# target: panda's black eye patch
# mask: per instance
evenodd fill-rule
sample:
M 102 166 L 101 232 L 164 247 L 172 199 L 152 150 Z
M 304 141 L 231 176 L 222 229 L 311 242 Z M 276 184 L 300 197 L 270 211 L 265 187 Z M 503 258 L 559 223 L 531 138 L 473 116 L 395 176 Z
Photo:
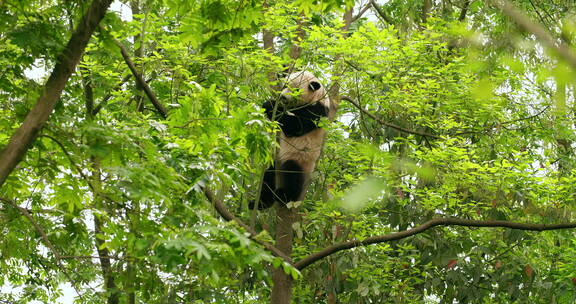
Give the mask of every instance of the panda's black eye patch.
M 309 83 L 309 89 L 313 91 L 316 91 L 321 88 L 321 84 L 319 82 L 313 81 Z

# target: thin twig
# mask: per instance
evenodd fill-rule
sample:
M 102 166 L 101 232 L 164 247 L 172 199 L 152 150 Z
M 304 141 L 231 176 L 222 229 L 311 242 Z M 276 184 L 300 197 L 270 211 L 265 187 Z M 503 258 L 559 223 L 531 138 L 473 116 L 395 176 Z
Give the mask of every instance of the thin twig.
M 74 161 L 63 144 L 60 141 L 53 137 L 49 135 L 45 134 L 40 134 L 39 137 L 43 137 L 47 138 L 51 140 L 59 146 L 64 154 L 65 154 L 71 164 L 87 183 L 93 192 L 95 192 L 93 185 L 90 183 L 88 177 L 84 174 L 82 170 Z
M 40 236 L 44 244 L 50 251 L 54 257 L 57 265 L 72 285 L 76 292 L 79 297 L 82 297 L 82 295 L 77 287 L 77 283 L 70 275 L 64 266 L 61 261 L 62 257 L 56 248 L 49 239 L 46 233 L 42 227 L 38 224 L 26 208 L 20 207 L 16 202 L 6 198 L 0 196 L 0 201 L 2 201 L 19 211 L 32 225 L 36 231 Z
M 544 25 L 546 25 L 546 22 L 538 9 L 538 7 L 536 7 L 532 0 L 529 0 L 530 3 L 534 10 L 538 16 L 540 20 L 540 22 Z
M 197 121 L 220 121 L 228 119 L 229 118 L 227 118 L 207 117 L 205 118 L 198 118 L 192 119 L 187 122 L 183 125 L 179 126 L 175 126 L 175 128 L 185 128 L 190 124 Z
M 538 24 L 533 22 L 522 12 L 509 2 L 504 0 L 486 0 L 499 9 L 506 15 L 512 19 L 519 27 L 526 31 L 535 35 L 543 44 L 552 49 L 555 50 L 558 55 L 575 69 L 576 69 L 576 55 L 572 49 L 560 40 L 554 38 L 545 28 Z
M 111 202 L 115 202 L 115 200 L 111 198 L 108 194 L 104 193 L 101 191 L 97 191 L 96 187 L 92 184 L 91 180 L 86 176 L 78 164 L 74 161 L 69 153 L 65 147 L 60 141 L 50 135 L 42 134 L 38 136 L 41 137 L 45 137 L 50 139 L 58 145 L 66 156 L 71 164 L 81 176 L 85 181 L 91 190 L 94 194 L 99 195 Z
M 347 101 L 353 105 L 362 112 L 382 125 L 396 130 L 405 133 L 423 136 L 432 138 L 437 139 L 441 139 L 441 137 L 434 135 L 422 132 L 407 129 L 388 122 L 386 122 L 369 112 L 363 108 L 356 102 L 349 97 L 345 96 L 341 96 L 341 99 Z
M 95 116 L 107 103 L 113 95 L 113 91 L 114 92 L 120 89 L 121 89 L 122 85 L 132 77 L 132 76 L 133 75 L 129 74 L 122 79 L 120 83 L 119 83 L 112 89 L 110 91 L 102 100 L 97 106 L 95 106 L 92 112 L 92 116 Z
M 34 209 L 24 208 L 30 213 L 36 213 L 55 214 L 60 214 L 60 215 L 64 214 L 64 212 L 60 210 L 52 209 Z M 7 209 L 1 208 L 0 207 L 0 212 L 5 212 L 6 210 Z
M 315 253 L 311 254 L 297 262 L 293 265 L 299 270 L 301 270 L 315 262 L 335 253 L 340 251 L 367 245 L 398 240 L 419 234 L 431 228 L 438 226 L 453 226 L 476 227 L 508 228 L 512 229 L 534 231 L 541 231 L 565 229 L 571 229 L 576 228 L 576 222 L 556 224 L 545 224 L 523 223 L 495 220 L 473 220 L 453 218 L 438 218 L 427 221 L 423 224 L 411 229 L 401 231 L 379 236 L 370 237 L 363 240 L 356 240 L 348 241 L 333 245 Z
M 475 134 L 484 132 L 491 129 L 505 126 L 516 122 L 533 119 L 539 116 L 549 109 L 550 106 L 548 105 L 541 110 L 537 113 L 533 115 L 526 117 L 516 119 L 499 123 L 494 124 L 481 130 L 477 131 L 464 131 L 450 134 L 450 136 L 456 136 L 470 134 Z
M 118 260 L 123 261 L 128 260 L 130 259 L 125 257 L 125 258 L 113 256 L 60 256 L 60 259 L 81 259 L 79 260 L 88 259 L 101 259 Z
M 27 218 L 37 232 L 41 237 L 44 243 L 52 253 L 57 261 L 59 267 L 63 268 L 60 262 L 61 257 L 57 250 L 48 238 L 47 235 L 42 228 L 34 219 L 31 215 L 26 208 L 21 207 L 15 202 L 11 200 L 6 198 L 0 197 L 0 199 L 9 205 L 16 209 L 23 215 Z

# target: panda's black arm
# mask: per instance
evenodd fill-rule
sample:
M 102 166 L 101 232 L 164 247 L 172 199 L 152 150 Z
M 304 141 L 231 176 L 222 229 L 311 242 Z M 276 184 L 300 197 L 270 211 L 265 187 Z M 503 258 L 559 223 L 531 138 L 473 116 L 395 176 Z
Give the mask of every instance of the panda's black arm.
M 316 102 L 316 103 L 309 105 L 299 107 L 291 111 L 294 115 L 303 119 L 311 120 L 317 122 L 323 117 L 328 117 L 328 110 L 321 102 Z
M 289 110 L 289 112 L 277 118 L 282 130 L 286 136 L 291 137 L 302 136 L 318 128 L 317 124 L 321 118 L 327 116 L 327 108 L 320 103 L 316 103 L 316 104 L 304 106 L 293 110 Z
M 272 99 L 263 103 L 262 107 L 265 109 L 265 112 L 268 118 L 268 119 L 272 120 L 274 115 L 274 110 L 276 103 L 277 105 L 277 101 L 276 99 Z M 284 111 L 284 109 L 279 103 L 277 107 L 276 106 L 275 120 L 279 120 L 278 119 Z

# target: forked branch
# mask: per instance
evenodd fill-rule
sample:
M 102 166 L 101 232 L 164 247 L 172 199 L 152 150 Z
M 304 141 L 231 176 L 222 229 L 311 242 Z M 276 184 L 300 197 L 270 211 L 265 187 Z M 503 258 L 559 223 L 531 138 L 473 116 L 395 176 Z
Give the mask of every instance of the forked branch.
M 291 258 L 285 254 L 280 250 L 271 244 L 265 241 L 261 240 L 257 238 L 257 233 L 251 227 L 247 225 L 240 219 L 235 216 L 227 209 L 222 201 L 216 197 L 210 189 L 204 187 L 204 193 L 208 199 L 213 205 L 216 211 L 226 220 L 235 222 L 250 234 L 250 239 L 261 245 L 271 252 L 274 255 L 281 258 L 289 264 L 293 264 Z
M 388 17 L 384 11 L 374 0 L 370 0 L 370 2 L 371 6 L 375 9 L 376 13 L 380 16 L 382 20 L 384 20 L 387 24 L 391 25 L 393 24 L 392 20 Z
M 167 118 L 167 110 L 158 99 L 142 76 L 138 71 L 134 63 L 128 53 L 126 49 L 122 44 L 122 43 L 112 37 L 113 42 L 118 46 L 120 50 L 124 60 L 137 82 L 142 88 L 144 92 L 155 108 L 162 116 L 163 118 Z

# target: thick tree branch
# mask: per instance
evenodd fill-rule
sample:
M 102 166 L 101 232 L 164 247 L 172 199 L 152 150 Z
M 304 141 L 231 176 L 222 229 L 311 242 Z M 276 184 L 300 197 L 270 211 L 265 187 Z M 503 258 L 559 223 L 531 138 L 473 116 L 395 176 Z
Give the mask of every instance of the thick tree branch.
M 223 202 L 216 197 L 209 188 L 204 188 L 203 191 L 207 198 L 213 205 L 216 211 L 226 220 L 235 222 L 250 234 L 250 238 L 257 243 L 261 245 L 271 252 L 274 255 L 281 258 L 289 264 L 293 264 L 292 259 L 274 246 L 266 241 L 260 240 L 257 237 L 257 233 L 251 227 L 247 225 L 238 218 L 231 213 L 225 206 Z
M 90 72 L 86 67 L 80 66 L 80 72 L 82 80 L 82 85 L 84 93 L 84 97 L 87 110 L 87 112 L 92 112 L 94 108 L 94 101 L 93 84 L 92 77 L 90 74 Z
M 469 6 L 471 1 L 470 0 L 466 0 L 463 7 L 462 7 L 458 20 L 459 21 L 461 22 L 465 20 Z
M 377 13 L 387 24 L 392 25 L 393 23 L 392 21 L 386 14 L 382 9 L 374 0 L 370 0 L 370 3 Z
M 351 21 L 352 23 L 356 21 L 363 16 L 366 11 L 371 7 L 371 4 L 369 3 L 363 7 L 354 17 L 352 17 Z
M 333 76 L 337 81 L 333 81 L 328 91 L 328 96 L 331 102 L 331 106 L 334 109 L 328 117 L 329 120 L 334 120 L 338 108 L 341 101 L 340 90 L 340 84 L 338 79 L 344 74 L 345 70 L 339 66 L 335 66 L 335 72 Z M 350 34 L 349 30 L 351 25 L 353 21 L 353 7 L 348 7 L 345 11 L 342 17 L 343 25 L 340 29 L 340 34 L 343 39 L 347 39 Z M 341 54 L 337 54 L 334 59 L 336 62 L 341 58 Z
M 69 78 L 74 71 L 90 38 L 98 24 L 104 16 L 112 0 L 94 0 L 80 22 L 65 48 L 56 60 L 56 64 L 36 103 L 27 115 L 22 124 L 16 131 L 11 138 L 9 142 L 0 155 L 0 187 L 3 185 L 8 176 L 22 159 L 39 132 L 48 119 L 57 103 L 64 88 Z
M 367 111 L 363 108 L 356 102 L 354 100 L 347 96 L 341 96 L 341 99 L 347 101 L 353 105 L 362 112 L 380 124 L 384 126 L 389 127 L 398 131 L 405 133 L 423 136 L 437 139 L 441 139 L 441 137 L 434 135 L 422 132 L 410 130 L 385 121 L 384 121 L 373 114 Z
M 557 224 L 543 224 L 523 223 L 495 220 L 472 220 L 453 218 L 436 218 L 428 221 L 421 225 L 411 229 L 379 236 L 371 237 L 361 240 L 356 240 L 344 242 L 330 246 L 318 252 L 311 254 L 297 262 L 294 267 L 301 270 L 315 262 L 328 256 L 340 251 L 361 246 L 403 239 L 423 232 L 431 228 L 438 226 L 453 226 L 476 227 L 490 227 L 507 228 L 520 230 L 539 231 L 566 229 L 576 228 L 576 222 Z
M 151 89 L 142 76 L 138 71 L 135 65 L 131 59 L 125 47 L 117 40 L 112 38 L 113 42 L 119 47 L 125 62 L 128 66 L 132 74 L 135 78 L 137 83 L 141 87 L 148 98 L 156 109 L 162 116 L 163 118 L 167 118 L 167 111 L 166 109 L 157 98 Z
M 489 0 L 487 1 L 499 9 L 506 15 L 512 19 L 519 27 L 526 31 L 535 35 L 543 44 L 552 49 L 564 60 L 571 65 L 573 69 L 576 69 L 576 54 L 572 49 L 560 40 L 555 39 L 545 28 L 538 24 L 533 22 L 525 15 L 513 5 L 509 2 L 504 0 Z

